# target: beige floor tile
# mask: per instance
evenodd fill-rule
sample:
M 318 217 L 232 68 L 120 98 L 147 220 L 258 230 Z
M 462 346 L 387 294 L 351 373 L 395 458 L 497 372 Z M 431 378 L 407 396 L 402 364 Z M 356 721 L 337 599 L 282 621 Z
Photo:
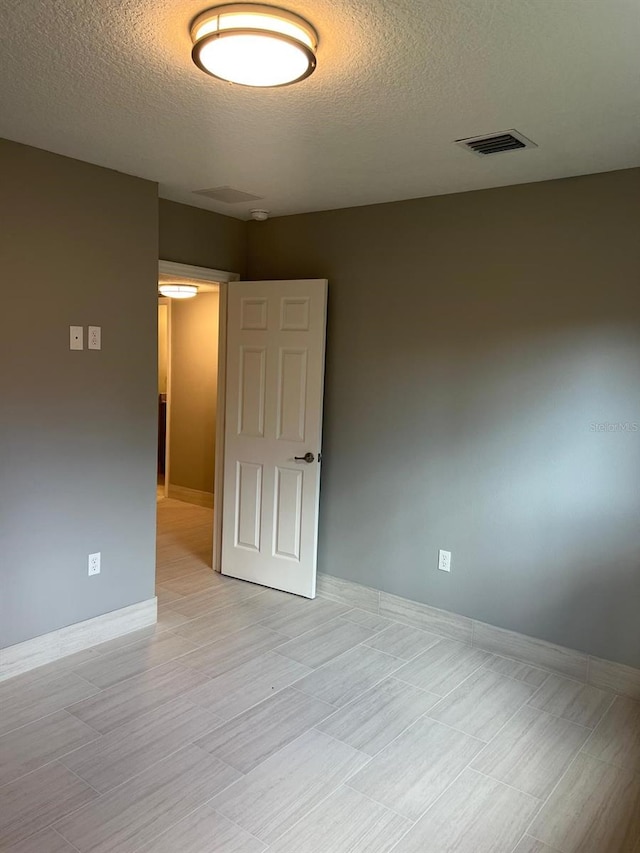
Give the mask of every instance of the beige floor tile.
M 295 683 L 296 688 L 336 706 L 343 706 L 397 670 L 401 660 L 365 646 L 359 646 L 344 653 Z
M 432 720 L 423 718 L 419 720 L 383 750 L 364 768 L 348 781 L 348 785 L 411 820 L 417 820 L 435 801 L 485 745 L 480 741 Z
M 218 588 L 205 592 L 197 593 L 193 595 L 178 598 L 172 601 L 170 606 L 174 611 L 179 613 L 189 620 L 195 619 L 214 611 L 226 607 L 231 603 L 226 596 L 221 598 Z
M 556 675 L 550 675 L 545 683 L 530 701 L 530 705 L 583 726 L 594 728 L 602 718 L 614 699 L 613 695 L 580 682 L 576 682 Z
M 158 601 L 158 607 L 168 605 L 179 600 L 184 597 L 170 590 L 159 584 L 156 584 L 156 594 Z
M 90 698 L 67 707 L 69 712 L 101 733 L 106 733 L 170 701 L 207 682 L 208 678 L 201 673 L 186 667 L 176 662 L 170 662 L 114 686 Z
M 415 825 L 396 847 L 394 853 L 495 853 L 512 853 L 514 846 L 531 820 L 539 804 L 537 800 L 498 782 L 487 778 L 467 769 L 463 773 Z
M 405 660 L 409 660 L 437 644 L 443 637 L 410 626 L 399 624 L 393 624 L 381 633 L 366 641 L 366 645 Z
M 236 603 L 248 600 L 260 594 L 263 588 L 253 584 L 225 579 L 224 584 L 215 586 L 211 591 L 196 593 L 173 603 L 172 608 L 190 619 L 194 619 Z
M 276 753 L 214 799 L 212 805 L 231 820 L 267 844 L 272 843 L 343 783 L 345 779 L 359 769 L 367 759 L 363 754 L 317 731 L 310 731 Z
M 46 829 L 34 835 L 24 841 L 20 842 L 8 848 L 2 848 L 5 853 L 77 853 L 58 833 L 51 829 Z
M 588 737 L 590 730 L 525 705 L 500 732 L 472 764 L 473 768 L 542 800 L 548 796 Z
M 101 793 L 105 793 L 192 742 L 220 724 L 221 719 L 183 699 L 177 699 L 145 714 L 103 736 L 98 740 L 74 751 L 60 759 L 61 763 Z
M 290 638 L 297 637 L 341 615 L 351 609 L 346 605 L 319 598 L 308 600 L 297 598 L 287 603 L 278 613 L 266 618 L 261 622 L 263 626 L 282 634 Z
M 181 663 L 200 671 L 212 678 L 220 675 L 244 663 L 261 655 L 287 641 L 284 636 L 259 625 L 255 625 L 226 636 L 223 642 L 216 642 L 200 648 L 180 659 Z
M 518 845 L 513 853 L 560 853 L 542 842 L 535 839 L 529 836 L 525 836 Z
M 38 832 L 63 816 L 72 812 L 97 797 L 96 792 L 57 762 L 54 762 L 0 788 L 0 850 L 4 850 L 12 845 Z
M 216 756 L 243 773 L 247 773 L 331 714 L 335 710 L 333 706 L 293 689 L 286 688 L 274 696 L 253 707 L 195 742 L 199 747 Z
M 99 733 L 65 711 L 59 711 L 37 721 L 14 730 L 0 738 L 0 787 L 99 737 Z
M 175 580 L 196 572 L 209 573 L 211 560 L 204 552 L 184 557 L 174 550 L 165 548 L 157 550 L 157 558 L 162 564 L 157 563 L 156 572 L 156 584 L 163 587 Z M 206 594 L 209 590 L 202 590 L 200 594 Z
M 121 635 L 115 638 L 93 646 L 93 648 L 100 656 L 104 656 L 116 651 L 120 651 L 144 640 L 152 638 L 164 631 L 155 622 L 155 624 Z M 75 670 L 79 669 L 84 664 L 80 664 L 73 668 Z M 90 662 L 95 662 L 95 658 Z
M 185 573 L 173 579 L 165 581 L 162 585 L 164 589 L 168 591 L 184 597 L 195 594 L 200 592 L 207 591 L 224 583 L 224 580 L 220 574 L 212 570 L 201 570 L 190 573 Z
M 264 615 L 264 610 L 259 604 L 260 595 L 216 610 L 205 615 L 185 622 L 174 629 L 175 634 L 184 638 L 198 646 L 205 645 L 216 642 L 229 634 L 234 633 L 258 622 Z
M 104 689 L 160 665 L 182 656 L 195 649 L 195 645 L 169 632 L 164 632 L 142 640 L 117 651 L 102 656 L 100 660 L 84 664 L 75 670 L 77 675 L 100 688 Z
M 209 804 L 205 804 L 148 844 L 139 849 L 136 853 L 215 853 L 260 853 L 266 849 L 266 845 L 221 815 Z
M 589 668 L 588 679 L 589 683 L 604 690 L 625 695 L 640 702 L 640 669 L 619 664 L 592 657 L 589 662 Z
M 463 644 L 448 640 L 441 641 L 406 664 L 397 672 L 396 677 L 437 695 L 444 696 L 460 684 L 481 666 L 488 657 L 487 653 Z
M 399 816 L 348 787 L 341 787 L 299 822 L 281 838 L 269 847 L 270 853 L 317 853 L 322 850 L 331 853 L 389 853 L 397 842 L 411 826 L 411 822 Z
M 44 678 L 51 679 L 72 672 L 74 668 L 84 663 L 99 659 L 99 653 L 93 649 L 86 649 L 66 656 L 50 663 L 25 672 L 0 683 L 0 707 L 2 707 L 3 697 L 9 694 L 15 694 L 19 691 L 34 684 Z
M 261 701 L 268 698 L 310 672 L 310 668 L 274 652 L 267 652 L 211 680 L 188 694 L 186 698 L 198 705 L 211 711 L 224 719 L 231 719 Z
M 12 678 L 0 685 L 0 735 L 32 722 L 72 704 L 99 693 L 98 688 L 88 683 L 72 672 L 41 678 L 20 688 Z
M 640 702 L 618 696 L 584 747 L 584 752 L 600 760 L 640 773 Z
M 507 658 L 514 658 L 539 667 L 576 680 L 587 682 L 588 655 L 521 634 L 479 622 L 474 620 L 473 645 Z
M 485 667 L 502 675 L 539 687 L 545 682 L 549 675 L 548 671 L 514 660 L 493 655 L 484 664 Z
M 316 668 L 373 636 L 373 630 L 342 619 L 338 618 L 325 623 L 294 639 L 278 647 L 278 652 L 311 668 Z
M 372 756 L 377 753 L 417 720 L 439 701 L 439 697 L 389 677 L 317 725 L 318 729 L 345 743 Z
M 526 701 L 532 697 L 537 688 L 524 682 L 505 677 L 487 669 L 481 668 L 463 682 L 429 711 L 429 716 L 486 742 L 490 741 Z
M 380 593 L 376 590 L 331 576 L 324 573 L 318 572 L 317 581 L 317 595 L 356 608 L 378 614 Z
M 158 605 L 158 616 L 157 625 L 159 630 L 172 630 L 188 621 L 188 618 L 174 610 L 170 606 L 162 605 Z
M 343 618 L 371 629 L 377 632 L 382 631 L 394 624 L 394 623 L 375 614 L 361 609 L 356 608 L 343 614 Z
M 166 547 L 157 550 L 156 583 L 162 586 L 176 579 L 196 573 L 207 574 L 211 571 L 208 558 L 203 554 L 182 556 L 174 550 Z
M 440 610 L 421 603 L 412 601 L 383 592 L 381 592 L 379 614 L 387 618 L 432 632 L 447 638 L 465 643 L 470 643 L 472 638 L 472 620 L 449 612 Z
M 188 746 L 164 760 L 80 810 L 58 822 L 54 828 L 81 853 L 133 853 L 189 814 L 239 777 L 236 771 L 194 746 Z
M 581 753 L 576 759 L 530 827 L 531 835 L 563 853 L 634 853 L 634 848 L 640 836 L 640 776 L 627 770 L 603 763 Z

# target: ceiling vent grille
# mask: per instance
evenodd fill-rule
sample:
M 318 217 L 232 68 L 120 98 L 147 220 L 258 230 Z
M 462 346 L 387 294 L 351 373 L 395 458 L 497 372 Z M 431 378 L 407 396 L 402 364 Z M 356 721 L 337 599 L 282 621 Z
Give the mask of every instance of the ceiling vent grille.
M 235 204 L 243 202 L 261 201 L 263 197 L 252 194 L 227 186 L 221 186 L 208 189 L 194 190 L 194 194 L 200 195 L 211 199 L 217 201 L 228 204 Z
M 537 145 L 514 129 L 510 129 L 496 134 L 460 139 L 455 141 L 455 143 L 480 156 L 484 156 L 529 148 L 535 148 Z

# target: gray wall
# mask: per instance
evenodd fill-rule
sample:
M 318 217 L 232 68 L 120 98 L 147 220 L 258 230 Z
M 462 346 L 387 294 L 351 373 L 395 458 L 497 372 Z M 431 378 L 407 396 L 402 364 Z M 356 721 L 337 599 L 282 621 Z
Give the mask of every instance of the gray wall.
M 205 210 L 166 200 L 159 199 L 159 232 L 160 258 L 164 260 L 234 272 L 244 274 L 246 267 L 246 251 L 247 229 L 245 222 Z
M 155 184 L 7 141 L 0 141 L 2 188 L 0 194 L 0 354 L 0 648 L 149 598 L 154 595 L 155 535 L 157 258 L 158 254 L 157 193 Z M 103 350 L 69 351 L 70 325 L 102 325 Z M 92 578 L 87 577 L 87 555 L 95 550 L 102 553 L 102 574 Z
M 173 300 L 171 307 L 171 416 L 170 442 L 170 484 L 210 493 L 214 492 L 215 445 L 217 394 L 219 294 L 213 293 L 200 293 L 196 298 L 185 300 Z
M 640 170 L 635 170 L 347 210 L 279 218 L 249 225 L 249 279 L 327 277 L 330 285 L 319 567 L 322 571 L 620 662 L 640 667 L 640 432 L 593 432 L 592 423 L 640 422 Z M 436 571 L 437 549 L 452 550 L 452 574 Z

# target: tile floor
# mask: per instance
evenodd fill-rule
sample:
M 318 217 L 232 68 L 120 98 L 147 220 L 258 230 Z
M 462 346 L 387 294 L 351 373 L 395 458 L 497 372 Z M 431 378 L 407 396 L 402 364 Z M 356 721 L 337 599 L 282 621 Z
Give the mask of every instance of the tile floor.
M 159 504 L 158 625 L 78 654 L 0 684 L 0 850 L 4 853 L 305 853 L 627 853 L 640 853 L 640 703 L 472 648 L 459 641 L 321 598 L 310 601 L 213 575 L 207 568 L 211 511 L 165 499 Z

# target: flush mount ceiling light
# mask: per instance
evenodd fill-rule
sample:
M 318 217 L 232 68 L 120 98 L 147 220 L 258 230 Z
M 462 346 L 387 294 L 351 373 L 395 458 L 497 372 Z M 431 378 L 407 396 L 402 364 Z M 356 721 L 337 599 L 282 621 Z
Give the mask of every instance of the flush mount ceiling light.
M 260 4 L 240 3 L 218 6 L 207 10 L 196 17 L 191 26 L 193 46 L 192 57 L 196 65 L 205 72 L 222 80 L 252 87 L 278 87 L 301 81 L 311 74 L 316 66 L 317 33 L 309 23 L 295 14 L 279 8 Z
M 188 299 L 196 296 L 198 292 L 198 287 L 195 285 L 191 285 L 168 283 L 159 285 L 159 290 L 162 295 L 166 297 L 178 299 Z

